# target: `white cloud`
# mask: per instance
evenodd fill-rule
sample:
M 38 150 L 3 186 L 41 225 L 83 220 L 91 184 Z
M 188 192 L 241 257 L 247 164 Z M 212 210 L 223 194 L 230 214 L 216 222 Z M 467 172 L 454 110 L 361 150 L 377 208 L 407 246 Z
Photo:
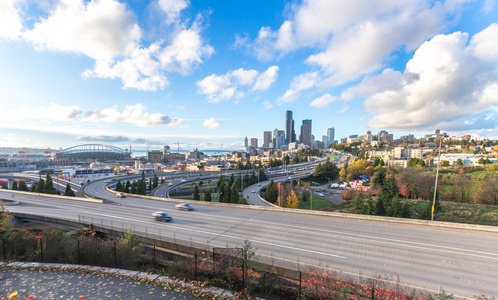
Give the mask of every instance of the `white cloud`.
M 0 118 L 3 122 L 8 123 L 12 121 L 23 121 L 36 120 L 44 122 L 59 121 L 67 121 L 72 120 L 79 116 L 82 112 L 81 108 L 71 105 L 65 106 L 54 103 L 50 103 L 48 106 L 23 106 L 13 109 L 6 106 L 0 108 Z
M 180 12 L 189 6 L 190 2 L 187 0 L 159 0 L 158 3 L 160 8 L 164 11 L 166 15 L 166 20 L 164 21 L 168 24 L 179 22 L 178 21 L 180 15 Z
M 295 77 L 291 83 L 290 87 L 285 94 L 281 96 L 277 99 L 277 103 L 283 103 L 292 102 L 296 100 L 298 96 L 301 91 L 313 88 L 317 83 L 319 79 L 319 75 L 318 72 L 308 72 L 310 73 L 305 73 Z
M 269 109 L 273 108 L 273 104 L 271 102 L 265 101 L 263 102 L 262 103 L 263 107 L 263 111 L 269 110 Z
M 152 43 L 148 47 L 141 46 L 141 31 L 137 23 L 135 14 L 124 5 L 116 0 L 61 0 L 49 13 L 47 17 L 39 20 L 31 30 L 26 31 L 23 35 L 26 40 L 31 42 L 40 50 L 68 52 L 86 55 L 96 60 L 94 68 L 86 70 L 82 73 L 83 78 L 95 77 L 100 78 L 121 79 L 124 89 L 130 88 L 147 91 L 163 90 L 169 83 L 164 72 L 177 72 L 181 74 L 187 74 L 206 59 L 210 57 L 214 50 L 210 45 L 205 44 L 200 34 L 200 24 L 201 18 L 199 14 L 190 28 L 184 24 L 177 24 L 171 36 Z M 157 4 L 166 12 L 167 20 L 176 22 L 180 12 L 189 5 L 188 1 L 161 1 Z
M 97 112 L 87 112 L 85 117 L 83 119 L 84 121 L 105 122 L 113 123 L 118 122 L 122 122 L 134 124 L 140 127 L 150 127 L 160 125 L 167 125 L 172 126 L 181 125 L 182 121 L 181 119 L 175 119 L 173 123 L 169 117 L 159 113 L 152 114 L 144 112 L 145 108 L 142 104 L 138 104 L 134 105 L 127 105 L 124 110 L 120 112 L 113 108 L 107 108 Z
M 478 129 L 495 128 L 498 123 L 498 116 L 497 112 L 498 100 L 495 95 L 498 91 L 498 73 L 495 64 L 490 64 L 488 59 L 496 59 L 488 50 L 490 40 L 495 41 L 494 28 L 495 24 L 475 35 L 467 47 L 468 34 L 460 32 L 447 35 L 439 35 L 421 45 L 416 51 L 413 57 L 407 64 L 403 73 L 390 70 L 386 70 L 378 76 L 365 79 L 359 86 L 346 91 L 344 95 L 348 98 L 356 96 L 365 96 L 364 108 L 374 114 L 368 125 L 373 128 L 390 128 L 394 130 L 429 130 L 437 127 L 449 130 Z M 476 51 L 476 49 L 484 49 L 487 51 Z
M 486 61 L 493 62 L 498 61 L 498 24 L 496 23 L 489 26 L 489 27 L 478 33 L 473 36 L 469 45 L 470 50 L 474 53 L 475 56 L 481 59 Z
M 158 56 L 160 62 L 163 69 L 170 72 L 174 71 L 183 74 L 188 74 L 192 68 L 203 62 L 203 58 L 209 58 L 214 53 L 214 49 L 209 45 L 204 44 L 201 37 L 197 25 L 192 28 L 181 30 L 174 38 L 172 44 L 165 47 Z
M 320 97 L 313 100 L 310 105 L 311 107 L 320 108 L 326 107 L 332 102 L 337 101 L 338 98 L 329 94 L 324 94 L 324 95 Z
M 404 1 L 375 0 L 371 1 L 353 0 L 332 1 L 324 0 L 306 0 L 301 3 L 291 6 L 290 18 L 284 21 L 277 32 L 268 27 L 261 28 L 256 39 L 252 43 L 253 50 L 258 59 L 269 60 L 304 47 L 311 48 L 313 53 L 307 58 L 307 63 L 320 66 L 328 77 L 320 86 L 335 86 L 348 82 L 375 71 L 382 67 L 392 52 L 402 49 L 408 51 L 414 50 L 428 38 L 433 36 L 444 29 L 446 21 L 460 11 L 463 4 L 443 5 L 438 2 L 434 3 L 428 0 Z
M 203 121 L 202 125 L 208 128 L 209 129 L 213 129 L 220 128 L 222 125 L 222 123 L 214 118 L 210 118 Z
M 19 7 L 25 0 L 2 0 L 0 3 L 0 36 L 9 39 L 14 39 L 18 38 L 21 34 L 22 27 L 21 10 Z
M 207 95 L 210 102 L 217 103 L 226 100 L 232 100 L 235 96 L 236 100 L 246 97 L 246 92 L 240 89 L 252 86 L 252 91 L 263 91 L 268 89 L 276 80 L 278 71 L 278 66 L 273 66 L 268 68 L 265 72 L 259 73 L 255 70 L 246 70 L 241 68 L 236 70 L 230 71 L 225 74 L 221 75 L 212 74 L 197 82 L 196 84 L 199 88 L 199 93 Z
M 49 17 L 40 19 L 33 29 L 24 33 L 25 39 L 32 42 L 40 49 L 84 54 L 95 59 L 111 60 L 117 56 L 127 56 L 132 54 L 137 47 L 141 34 L 139 27 L 136 23 L 134 13 L 127 10 L 126 5 L 114 0 L 91 1 L 87 3 L 81 0 L 61 0 Z
M 268 68 L 265 72 L 261 74 L 257 77 L 256 82 L 253 87 L 252 90 L 259 91 L 264 91 L 270 88 L 271 85 L 277 80 L 279 67 L 277 66 L 273 66 Z

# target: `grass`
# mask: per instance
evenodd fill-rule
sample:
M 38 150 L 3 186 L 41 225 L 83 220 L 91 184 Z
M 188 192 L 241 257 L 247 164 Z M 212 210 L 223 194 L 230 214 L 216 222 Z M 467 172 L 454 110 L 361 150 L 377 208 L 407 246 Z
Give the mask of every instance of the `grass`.
M 314 196 L 313 199 L 313 210 L 322 210 L 328 208 L 332 204 L 326 201 L 321 198 Z M 311 203 L 310 201 L 303 201 L 299 203 L 298 209 L 310 209 Z

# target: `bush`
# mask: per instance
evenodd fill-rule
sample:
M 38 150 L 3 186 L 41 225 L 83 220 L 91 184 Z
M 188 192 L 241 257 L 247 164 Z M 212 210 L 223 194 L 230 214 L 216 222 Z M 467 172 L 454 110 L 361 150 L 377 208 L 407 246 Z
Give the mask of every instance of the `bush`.
M 357 192 L 354 190 L 350 189 L 346 189 L 342 194 L 342 199 L 345 200 L 352 200 L 355 196 Z

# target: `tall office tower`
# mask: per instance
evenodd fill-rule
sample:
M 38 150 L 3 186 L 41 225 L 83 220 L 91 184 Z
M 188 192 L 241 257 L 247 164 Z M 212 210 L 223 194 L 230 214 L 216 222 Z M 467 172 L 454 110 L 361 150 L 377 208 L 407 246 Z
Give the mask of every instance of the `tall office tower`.
M 331 127 L 327 129 L 328 144 L 327 142 L 326 146 L 328 149 L 328 146 L 334 143 L 335 137 L 335 128 L 333 127 Z
M 270 131 L 264 131 L 264 141 L 263 146 L 264 148 L 268 148 L 270 144 L 271 142 L 272 144 L 272 132 Z
M 248 140 L 247 135 L 244 140 L 244 147 L 247 148 L 248 146 Z
M 256 138 L 251 138 L 251 147 L 255 148 L 254 149 L 258 148 L 258 139 Z
M 328 137 L 327 135 L 323 135 L 322 137 L 322 141 L 324 145 L 324 147 L 327 147 L 328 145 Z
M 286 113 L 285 130 L 286 134 L 285 143 L 288 144 L 296 141 L 296 137 L 294 128 L 294 124 L 293 115 L 292 111 L 288 110 Z
M 312 129 L 312 120 L 308 120 L 310 119 L 306 120 L 303 120 L 302 123 L 301 129 L 300 142 L 306 145 L 311 146 L 312 144 L 312 133 L 311 135 Z
M 275 149 L 280 149 L 281 146 L 285 145 L 285 132 L 286 131 L 282 130 L 275 129 L 273 132 L 273 144 Z

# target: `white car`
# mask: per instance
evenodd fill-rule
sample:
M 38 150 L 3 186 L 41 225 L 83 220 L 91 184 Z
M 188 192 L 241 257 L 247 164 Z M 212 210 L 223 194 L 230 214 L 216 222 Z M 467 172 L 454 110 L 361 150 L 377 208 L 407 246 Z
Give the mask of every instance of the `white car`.
M 319 193 L 319 196 L 322 197 L 325 195 L 323 193 Z
M 172 186 L 174 184 L 170 182 L 169 184 L 168 182 L 168 186 Z
M 185 179 L 181 179 L 181 182 L 186 182 L 186 180 Z
M 187 203 L 183 203 L 175 205 L 175 208 L 179 210 L 184 210 L 189 211 L 194 209 L 195 208 L 191 205 Z
M 253 188 L 252 193 L 255 193 L 255 189 L 254 190 Z

